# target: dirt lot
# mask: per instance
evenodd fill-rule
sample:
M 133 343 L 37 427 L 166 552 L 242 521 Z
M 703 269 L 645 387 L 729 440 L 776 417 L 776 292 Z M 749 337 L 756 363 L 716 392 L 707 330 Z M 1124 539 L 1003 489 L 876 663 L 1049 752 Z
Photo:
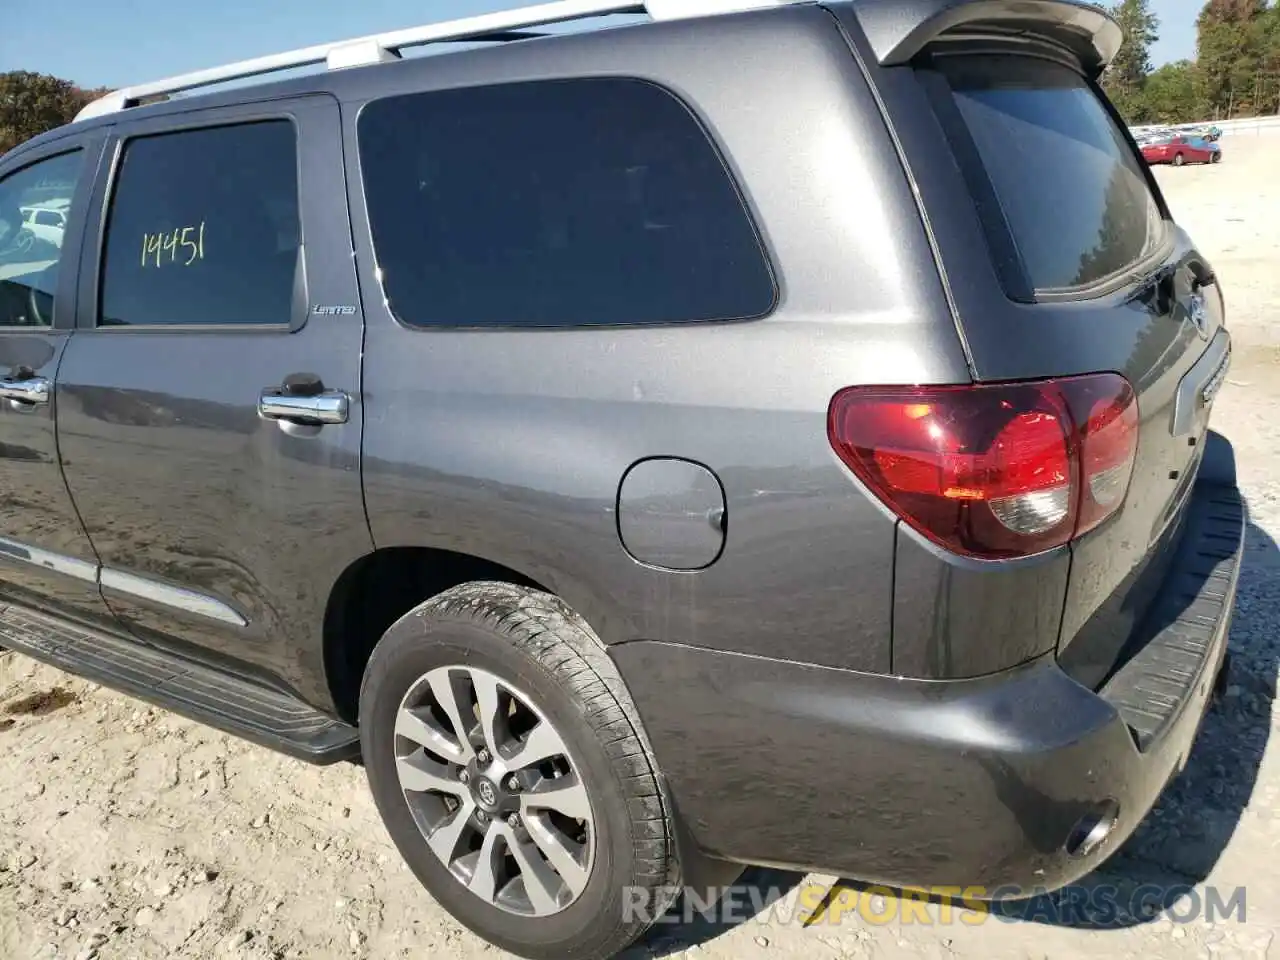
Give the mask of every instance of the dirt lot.
M 34 957 L 179 958 L 497 957 L 499 953 L 462 930 L 418 887 L 383 834 L 358 766 L 305 767 L 10 654 L 0 655 L 0 960 Z M 1045 911 L 1031 919 L 945 918 L 939 909 L 903 924 L 893 902 L 874 901 L 875 910 L 899 919 L 879 924 L 856 915 L 807 928 L 777 917 L 662 927 L 633 956 L 780 957 L 1280 957 L 1280 815 L 1280 746 L 1270 748 L 1280 632 L 1280 360 L 1280 136 L 1228 140 L 1222 165 L 1158 171 L 1175 213 L 1212 257 L 1226 291 L 1237 348 L 1233 370 L 1214 417 L 1237 446 L 1242 484 L 1251 507 L 1250 550 L 1232 634 L 1235 668 L 1227 698 L 1206 721 L 1191 763 L 1133 839 L 1086 888 L 1131 891 L 1140 884 L 1185 885 L 1173 913 L 1186 918 L 1214 884 L 1226 899 L 1245 886 L 1246 919 L 1173 921 L 1168 917 L 1055 915 Z M 744 877 L 760 891 L 795 888 L 805 877 L 752 870 Z

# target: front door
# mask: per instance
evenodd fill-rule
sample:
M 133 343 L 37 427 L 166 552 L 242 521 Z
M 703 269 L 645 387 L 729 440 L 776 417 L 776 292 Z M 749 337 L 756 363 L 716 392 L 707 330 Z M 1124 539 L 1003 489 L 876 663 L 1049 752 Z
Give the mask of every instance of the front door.
M 100 137 L 71 137 L 12 160 L 0 173 L 0 605 L 14 603 L 97 626 L 116 626 L 97 590 L 97 559 L 74 508 L 59 467 L 55 430 L 54 382 L 73 325 L 77 254 L 88 194 L 102 146 Z M 61 229 L 35 224 L 37 215 L 52 211 L 69 215 Z
M 360 484 L 362 317 L 351 255 L 337 104 L 326 96 L 184 114 L 181 129 L 162 119 L 119 123 L 111 177 L 101 181 L 94 198 L 104 223 L 102 248 L 85 251 L 77 332 L 64 357 L 57 389 L 60 443 L 68 485 L 102 564 L 101 586 L 108 604 L 138 637 L 282 683 L 317 704 L 325 700 L 321 633 L 328 594 L 344 568 L 371 549 Z

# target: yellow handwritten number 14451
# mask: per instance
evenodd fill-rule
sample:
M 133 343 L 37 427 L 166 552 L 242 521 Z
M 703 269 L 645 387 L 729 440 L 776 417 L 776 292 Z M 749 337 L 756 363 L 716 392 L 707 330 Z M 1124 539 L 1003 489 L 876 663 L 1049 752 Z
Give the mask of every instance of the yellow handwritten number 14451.
M 202 220 L 197 226 L 188 226 L 176 229 L 171 232 L 153 233 L 144 233 L 142 259 L 142 266 L 146 267 L 153 264 L 158 268 L 166 263 L 181 263 L 186 267 L 204 258 L 204 246 L 205 224 Z

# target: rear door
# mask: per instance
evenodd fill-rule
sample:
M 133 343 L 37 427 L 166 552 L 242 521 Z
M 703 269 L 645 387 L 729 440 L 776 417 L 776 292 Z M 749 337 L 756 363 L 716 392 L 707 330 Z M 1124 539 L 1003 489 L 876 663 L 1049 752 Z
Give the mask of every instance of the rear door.
M 1201 388 L 1220 372 L 1230 344 L 1222 323 L 1222 300 L 1208 264 L 1187 235 L 1173 223 L 1150 174 L 1094 81 L 1068 51 L 1050 43 L 945 37 L 928 48 L 912 65 L 956 162 L 969 214 L 953 213 L 940 236 L 943 264 L 952 285 L 961 330 L 977 381 L 1018 380 L 1110 371 L 1124 374 L 1137 395 L 1140 423 L 1136 465 L 1122 508 L 1109 520 L 1074 544 L 1059 647 L 1064 663 L 1080 680 L 1094 685 L 1106 674 L 1158 585 L 1202 444 L 1209 405 Z
M 97 590 L 97 559 L 75 510 L 62 477 L 56 443 L 54 389 L 60 362 L 73 326 L 76 289 L 76 263 L 85 211 L 104 136 L 100 134 L 68 137 L 34 151 L 27 151 L 0 166 L 0 606 L 11 601 L 62 617 L 110 627 L 115 625 Z M 65 202 L 70 210 L 70 231 L 41 226 L 23 208 Z
M 84 255 L 78 327 L 63 359 L 57 390 L 59 440 L 68 485 L 102 563 L 101 584 L 107 603 L 138 637 L 280 680 L 317 704 L 326 698 L 321 651 L 322 622 L 329 592 L 345 566 L 371 549 L 359 476 L 362 319 L 352 260 L 336 102 L 325 95 L 134 120 L 123 114 L 111 145 L 112 171 L 95 198 L 94 242 Z

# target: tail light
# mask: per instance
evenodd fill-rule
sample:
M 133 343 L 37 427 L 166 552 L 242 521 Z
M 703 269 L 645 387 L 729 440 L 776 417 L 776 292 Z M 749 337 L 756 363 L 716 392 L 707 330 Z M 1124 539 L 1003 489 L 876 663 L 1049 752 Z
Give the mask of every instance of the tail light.
M 1097 526 L 1118 509 L 1127 490 L 1135 459 L 1138 424 L 1136 397 L 1127 381 L 1114 373 L 1028 383 L 960 386 L 856 387 L 841 391 L 831 400 L 828 435 L 836 454 L 895 513 L 929 539 L 956 553 L 992 559 L 1027 555 L 1061 545 Z

